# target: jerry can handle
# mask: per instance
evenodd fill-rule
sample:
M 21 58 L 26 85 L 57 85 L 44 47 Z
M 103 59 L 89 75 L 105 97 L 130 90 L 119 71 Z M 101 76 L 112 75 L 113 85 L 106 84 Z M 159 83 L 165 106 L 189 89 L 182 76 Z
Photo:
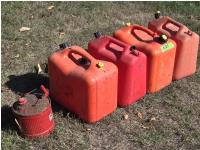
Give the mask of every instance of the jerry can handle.
M 166 25 L 170 23 L 178 27 L 179 27 L 179 29 L 177 33 L 179 32 L 183 32 L 184 30 L 184 25 L 182 25 L 182 24 L 177 22 L 171 18 L 167 17 L 167 18 L 166 22 L 162 24 L 162 28 L 166 28 Z
M 70 50 L 69 55 L 73 53 L 76 54 L 80 55 L 80 56 L 84 57 L 88 60 L 89 60 L 91 64 L 89 65 L 91 66 L 95 66 L 96 65 L 95 62 L 96 64 L 96 59 L 93 58 L 88 52 L 83 49 L 75 49 L 71 47 L 69 48 Z
M 145 32 L 151 36 L 154 37 L 157 35 L 156 33 L 148 29 L 138 25 L 134 25 L 132 28 L 132 31 L 136 29 L 137 30 L 141 30 Z
M 114 49 L 110 46 L 113 44 L 117 45 L 118 46 L 123 49 L 122 52 L 126 49 L 126 45 L 120 42 L 122 41 L 119 41 L 119 42 L 115 39 L 111 39 L 110 37 L 110 39 L 106 45 L 106 47 L 108 50 L 117 51 L 119 51 Z

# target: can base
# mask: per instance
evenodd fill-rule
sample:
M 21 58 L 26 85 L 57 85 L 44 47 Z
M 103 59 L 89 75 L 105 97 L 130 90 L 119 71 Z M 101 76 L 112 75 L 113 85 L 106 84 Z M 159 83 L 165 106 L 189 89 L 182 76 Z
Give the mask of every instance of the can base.
M 45 137 L 49 136 L 53 131 L 55 126 L 55 122 L 53 122 L 51 127 L 47 130 L 41 133 L 35 134 L 25 134 L 21 133 L 21 135 L 23 138 L 34 139 L 38 138 Z

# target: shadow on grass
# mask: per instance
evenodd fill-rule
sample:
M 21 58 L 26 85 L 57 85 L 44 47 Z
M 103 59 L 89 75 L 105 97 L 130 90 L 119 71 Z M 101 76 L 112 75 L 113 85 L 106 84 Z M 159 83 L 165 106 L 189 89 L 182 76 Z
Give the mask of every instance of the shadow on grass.
M 27 93 L 33 90 L 34 90 L 33 94 L 36 93 L 41 92 L 40 89 L 40 85 L 44 85 L 45 87 L 49 89 L 49 82 L 48 77 L 42 74 L 30 73 L 26 73 L 28 74 L 18 75 L 20 76 L 13 75 L 9 76 L 9 81 L 5 83 L 6 86 L 18 95 L 23 96 Z M 7 105 L 6 105 L 1 108 L 2 116 L 2 130 L 6 131 L 11 130 L 15 130 L 17 129 L 16 125 L 14 121 L 14 118 L 11 107 Z M 52 109 L 53 113 L 58 112 L 62 112 L 64 118 L 68 116 L 74 120 L 79 120 L 77 116 L 71 113 L 63 107 L 55 102 L 56 101 L 51 101 Z
M 6 131 L 13 130 L 11 131 L 16 130 L 17 130 L 17 127 L 14 121 L 14 115 L 13 115 L 11 107 L 7 105 L 5 105 L 1 107 L 1 130 Z
M 28 74 L 18 75 L 20 76 L 13 75 L 9 76 L 9 81 L 4 84 L 7 86 L 7 87 L 18 95 L 23 96 L 27 93 L 33 90 L 35 91 L 33 93 L 39 92 L 40 89 L 39 88 L 41 84 L 48 88 L 48 79 L 46 76 L 34 73 L 26 73 Z M 1 122 L 2 130 L 5 131 L 13 130 L 17 130 L 17 126 L 14 120 L 14 116 L 12 110 L 12 109 L 9 105 L 5 105 L 1 107 L 1 111 L 2 115 L 1 116 Z
M 19 95 L 22 96 L 27 93 L 35 89 L 37 89 L 33 92 L 38 92 L 39 90 L 40 85 L 44 85 L 47 89 L 49 86 L 48 81 L 48 77 L 44 75 L 40 74 L 32 73 L 28 73 L 26 74 L 20 75 L 18 76 L 14 75 L 10 75 L 9 77 L 9 81 L 5 83 L 6 86 L 14 92 Z

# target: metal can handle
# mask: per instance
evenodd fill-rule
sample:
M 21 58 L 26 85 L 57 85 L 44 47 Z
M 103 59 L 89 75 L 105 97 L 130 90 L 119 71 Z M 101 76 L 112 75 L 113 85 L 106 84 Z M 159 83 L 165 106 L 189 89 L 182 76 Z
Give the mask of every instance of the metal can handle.
M 41 85 L 40 88 L 44 93 L 45 94 L 45 98 L 48 98 L 49 96 L 49 92 L 45 87 L 44 85 Z

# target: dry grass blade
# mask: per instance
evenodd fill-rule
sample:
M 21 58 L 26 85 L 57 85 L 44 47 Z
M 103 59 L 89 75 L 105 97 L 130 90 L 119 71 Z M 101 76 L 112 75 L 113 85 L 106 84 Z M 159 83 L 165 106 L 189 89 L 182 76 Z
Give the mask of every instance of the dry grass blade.
M 41 68 L 40 64 L 37 64 L 37 72 L 38 74 L 42 72 L 42 68 Z

